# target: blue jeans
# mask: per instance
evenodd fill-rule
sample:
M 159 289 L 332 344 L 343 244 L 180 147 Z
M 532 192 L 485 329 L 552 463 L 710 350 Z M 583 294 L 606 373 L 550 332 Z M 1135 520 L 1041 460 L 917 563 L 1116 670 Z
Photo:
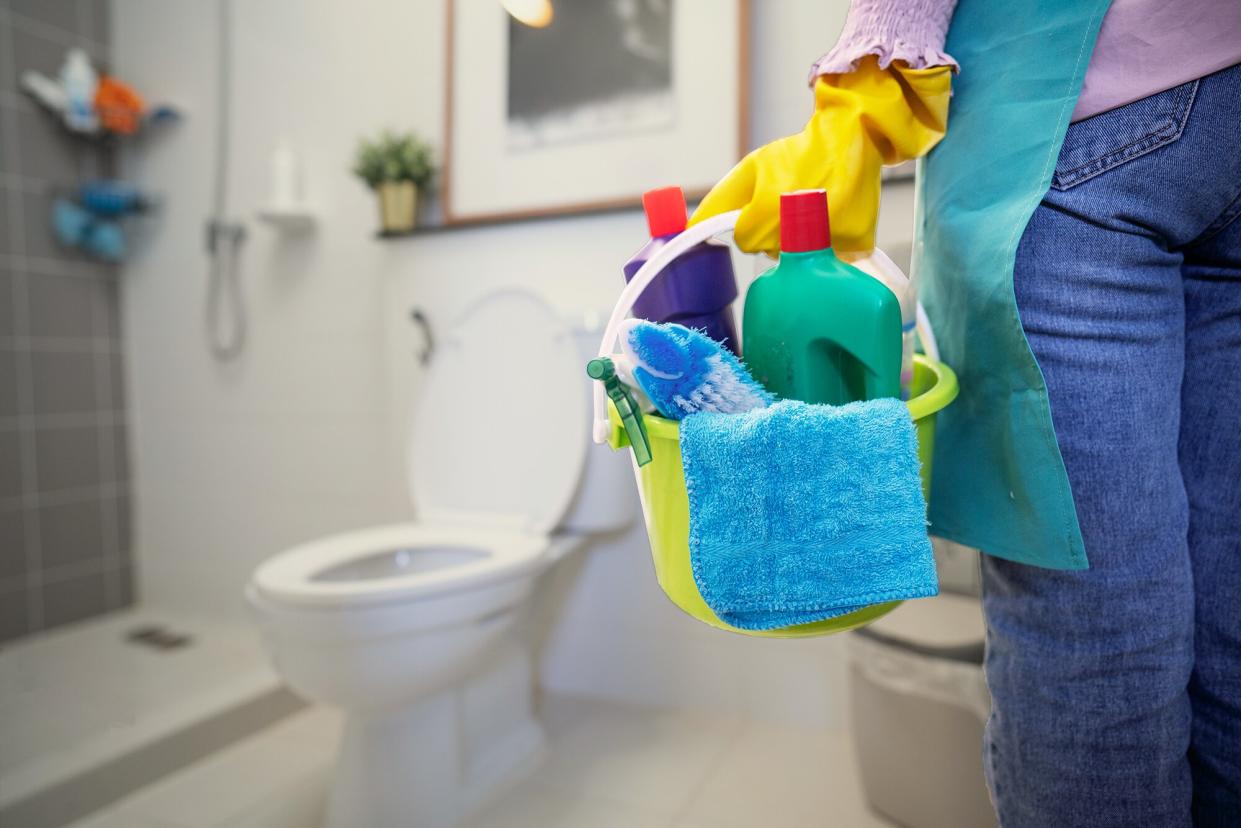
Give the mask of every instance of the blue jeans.
M 983 556 L 983 591 L 988 630 L 986 673 L 995 704 L 986 731 L 984 764 L 1001 823 L 1006 828 L 1092 826 L 1241 826 L 1241 219 L 1241 64 L 1070 126 L 1052 186 L 1023 234 L 1013 281 L 1021 319 L 1047 385 L 1053 420 L 1071 484 L 1090 567 L 1084 571 L 1053 571 Z

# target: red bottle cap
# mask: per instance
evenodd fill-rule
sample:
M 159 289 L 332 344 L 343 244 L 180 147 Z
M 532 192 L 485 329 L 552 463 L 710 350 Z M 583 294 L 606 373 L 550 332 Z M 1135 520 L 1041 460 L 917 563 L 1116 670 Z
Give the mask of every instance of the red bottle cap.
M 823 189 L 813 190 L 801 190 L 782 194 L 780 198 L 780 251 L 794 253 L 825 249 L 831 246 L 830 229 L 826 194 Z
M 648 190 L 642 198 L 651 238 L 678 234 L 686 228 L 688 219 L 686 203 L 682 189 L 676 186 Z

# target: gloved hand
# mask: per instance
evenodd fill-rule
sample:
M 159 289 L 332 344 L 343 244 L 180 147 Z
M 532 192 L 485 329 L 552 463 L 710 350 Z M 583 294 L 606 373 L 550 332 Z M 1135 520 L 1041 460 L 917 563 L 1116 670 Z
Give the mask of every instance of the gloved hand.
M 882 70 L 875 56 L 866 56 L 853 72 L 820 76 L 815 85 L 816 111 L 801 133 L 772 142 L 746 155 L 705 197 L 691 219 L 690 225 L 727 211 L 742 209 L 733 239 L 743 251 L 779 254 L 779 198 L 782 193 L 803 189 L 827 190 L 833 246 L 837 251 L 856 252 L 872 250 L 879 199 L 881 167 L 919 157 L 931 149 L 945 133 L 952 71 L 950 65 L 914 70 L 897 61 Z

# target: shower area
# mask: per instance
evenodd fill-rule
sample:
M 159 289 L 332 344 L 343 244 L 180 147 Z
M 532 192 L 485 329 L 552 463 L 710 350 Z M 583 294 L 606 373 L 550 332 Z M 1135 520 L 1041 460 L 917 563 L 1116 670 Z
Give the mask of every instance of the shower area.
M 289 89 L 297 68 L 272 66 L 267 42 L 236 43 L 232 4 L 111 0 L 0 0 L 0 824 L 28 828 L 65 824 L 135 788 L 297 710 L 303 704 L 279 684 L 245 614 L 240 588 L 254 565 L 275 550 L 323 530 L 394 515 L 354 452 L 374 461 L 376 440 L 360 438 L 382 415 L 373 388 L 359 388 L 349 401 L 333 400 L 348 364 L 374 343 L 372 332 L 328 321 L 328 331 L 303 331 L 274 305 L 293 300 L 296 274 L 307 271 L 308 244 L 262 231 L 253 206 L 265 199 L 267 150 L 231 163 L 232 146 L 256 136 L 235 130 L 235 61 Z M 82 71 L 123 81 L 141 94 L 146 114 L 134 128 L 72 123 Z M 281 317 L 266 350 L 243 362 L 249 338 L 243 258 L 248 252 L 270 281 L 250 293 L 264 315 Z M 305 127 L 277 105 L 256 119 L 253 95 L 239 101 L 268 146 Z M 114 214 L 92 202 L 100 182 L 122 182 L 134 207 Z M 310 352 L 338 356 L 290 370 L 294 340 Z M 363 289 L 354 305 L 369 312 L 372 297 Z

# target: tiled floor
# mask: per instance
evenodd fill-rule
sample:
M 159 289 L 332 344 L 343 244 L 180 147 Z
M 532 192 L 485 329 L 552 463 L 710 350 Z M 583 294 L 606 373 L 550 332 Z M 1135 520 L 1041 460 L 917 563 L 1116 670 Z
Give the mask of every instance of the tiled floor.
M 149 746 L 168 743 L 164 756 L 186 755 L 169 741 L 197 723 L 211 719 L 220 727 L 225 726 L 218 717 L 272 695 L 287 696 L 254 635 L 246 628 L 143 607 L 136 607 L 23 639 L 0 648 L 0 822 L 4 822 L 4 808 Z M 192 637 L 189 646 L 167 650 L 134 644 L 126 638 L 132 630 L 155 625 Z
M 790 730 L 720 718 L 710 718 L 566 697 L 546 698 L 542 713 L 550 739 L 550 752 L 537 773 L 469 822 L 469 828 L 746 828 L 766 826 L 832 825 L 853 828 L 890 828 L 890 824 L 869 812 L 863 804 L 847 736 L 838 732 Z M 313 707 L 130 796 L 102 812 L 73 824 L 72 828 L 300 828 L 316 825 L 324 802 L 340 720 L 336 713 Z

